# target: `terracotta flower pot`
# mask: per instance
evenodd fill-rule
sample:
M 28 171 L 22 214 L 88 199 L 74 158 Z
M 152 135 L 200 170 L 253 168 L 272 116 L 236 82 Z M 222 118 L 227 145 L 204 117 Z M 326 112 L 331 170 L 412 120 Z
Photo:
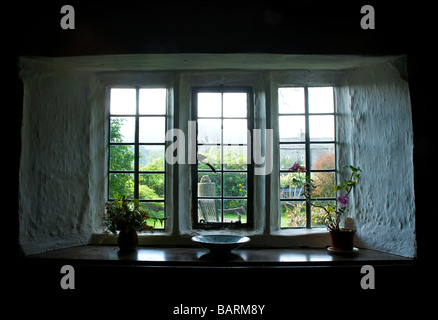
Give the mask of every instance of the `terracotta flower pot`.
M 136 230 L 135 230 L 131 228 L 122 228 L 119 233 L 118 238 L 118 245 L 120 249 L 120 251 L 126 251 L 124 252 L 133 251 L 137 248 L 138 244 L 138 236 Z
M 335 231 L 331 230 L 330 233 L 332 244 L 332 249 L 338 251 L 352 251 L 353 247 L 355 231 L 344 231 L 338 230 L 340 231 Z

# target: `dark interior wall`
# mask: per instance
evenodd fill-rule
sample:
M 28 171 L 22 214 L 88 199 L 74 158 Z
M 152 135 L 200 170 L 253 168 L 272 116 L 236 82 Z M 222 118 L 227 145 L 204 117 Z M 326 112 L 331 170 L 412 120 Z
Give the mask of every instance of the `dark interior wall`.
M 426 168 L 430 163 L 433 123 L 430 116 L 425 110 L 431 107 L 427 95 L 431 92 L 427 77 L 433 70 L 428 62 L 432 55 L 429 50 L 432 30 L 431 8 L 392 1 L 382 3 L 359 1 L 273 1 L 229 2 L 207 1 L 146 1 L 135 3 L 129 1 L 96 3 L 88 1 L 68 1 L 75 9 L 75 30 L 63 30 L 60 26 L 61 17 L 60 8 L 66 3 L 59 1 L 8 4 L 4 8 L 5 16 L 12 17 L 2 21 L 2 30 L 7 31 L 4 40 L 7 62 L 6 71 L 11 79 L 6 88 L 11 97 L 8 120 L 13 127 L 9 148 L 13 157 L 9 189 L 13 213 L 6 218 L 15 231 L 11 241 L 14 253 L 18 253 L 16 242 L 18 231 L 17 200 L 22 116 L 22 87 L 17 68 L 17 57 L 23 55 L 60 56 L 84 55 L 152 53 L 232 53 L 348 54 L 371 55 L 408 54 L 408 74 L 413 112 L 414 134 L 414 160 L 417 219 L 418 258 L 425 257 L 426 247 L 425 234 L 422 228 L 428 222 L 426 194 L 428 189 L 419 180 L 430 173 Z M 373 4 L 376 15 L 376 30 L 362 30 L 360 26 L 360 8 L 365 4 Z
M 277 1 L 166 1 L 113 2 L 69 1 L 76 13 L 75 30 L 62 30 L 60 26 L 62 2 L 40 2 L 17 6 L 9 11 L 19 17 L 18 23 L 20 30 L 11 37 L 20 54 L 59 56 L 130 53 L 235 52 L 351 54 L 374 54 L 405 53 L 410 45 L 419 40 L 413 33 L 418 27 L 412 17 L 427 12 L 427 8 L 410 6 L 393 1 L 373 5 L 376 13 L 376 30 L 361 30 L 360 21 L 363 15 L 359 11 L 364 4 L 374 4 L 369 1 L 307 1 L 301 0 Z

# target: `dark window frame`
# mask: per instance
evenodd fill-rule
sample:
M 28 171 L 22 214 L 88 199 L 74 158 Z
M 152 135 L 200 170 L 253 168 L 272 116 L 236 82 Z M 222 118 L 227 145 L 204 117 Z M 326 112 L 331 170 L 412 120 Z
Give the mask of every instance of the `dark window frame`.
M 140 203 L 155 203 L 159 202 L 163 203 L 163 207 L 164 217 L 167 217 L 166 206 L 166 186 L 168 178 L 166 172 L 166 164 L 164 161 L 164 170 L 148 171 L 140 170 L 139 161 L 140 146 L 163 146 L 165 151 L 168 144 L 163 135 L 163 142 L 140 142 L 140 119 L 147 117 L 164 117 L 165 121 L 165 127 L 164 132 L 167 133 L 167 123 L 168 113 L 167 109 L 168 103 L 166 93 L 166 108 L 164 114 L 154 114 L 150 115 L 140 114 L 140 108 L 139 104 L 140 96 L 140 89 L 155 89 L 155 87 L 141 87 L 137 86 L 121 87 L 114 86 L 109 88 L 108 93 L 109 97 L 108 99 L 109 103 L 108 110 L 109 117 L 108 126 L 108 158 L 107 195 L 107 201 L 112 201 L 117 199 L 110 197 L 110 175 L 115 173 L 124 174 L 134 174 L 134 192 L 133 197 L 127 199 L 138 199 Z M 135 114 L 111 114 L 110 105 L 110 97 L 111 89 L 136 89 L 136 99 Z M 139 199 L 140 174 L 164 174 L 163 199 Z M 111 142 L 111 117 L 135 118 L 134 142 Z M 134 170 L 111 170 L 111 146 L 134 146 Z M 164 220 L 162 224 L 157 224 L 156 229 L 164 230 L 166 221 Z M 167 92 L 167 88 L 163 87 L 156 87 L 156 89 L 165 89 Z
M 248 155 L 248 147 L 247 150 L 247 156 L 249 160 L 247 166 L 247 170 L 226 170 L 223 163 L 220 164 L 220 168 L 222 183 L 221 192 L 221 196 L 204 197 L 201 199 L 221 199 L 221 208 L 224 208 L 224 200 L 231 199 L 247 199 L 247 219 L 246 223 L 236 222 L 232 223 L 223 221 L 223 209 L 220 222 L 198 222 L 198 194 L 197 190 L 198 178 L 198 173 L 203 172 L 211 172 L 211 170 L 199 170 L 197 158 L 195 164 L 191 164 L 192 206 L 192 210 L 191 214 L 192 222 L 192 227 L 195 229 L 252 229 L 254 225 L 253 198 L 254 196 L 254 169 L 252 153 Z M 215 143 L 211 144 L 205 143 L 198 143 L 198 119 L 197 110 L 198 103 L 197 94 L 202 92 L 221 93 L 243 92 L 247 93 L 247 128 L 249 132 L 250 141 L 247 141 L 247 146 L 251 144 L 250 152 L 252 151 L 254 120 L 254 106 L 253 89 L 249 86 L 208 86 L 204 87 L 192 87 L 191 120 L 196 122 L 196 139 L 195 148 L 196 156 L 198 153 L 198 145 L 219 145 L 221 148 L 221 153 L 223 156 L 223 146 L 241 146 L 241 144 L 223 144 L 223 137 L 221 134 L 221 143 Z M 247 193 L 246 197 L 231 196 L 227 197 L 223 195 L 224 191 L 223 176 L 227 172 L 247 172 Z M 223 116 L 223 99 L 221 99 L 221 117 L 213 117 L 221 119 L 221 131 L 223 128 L 223 120 L 228 118 Z M 201 117 L 205 119 L 210 117 Z M 234 116 L 232 119 L 236 119 Z
M 307 178 L 310 178 L 312 173 L 330 172 L 334 173 L 334 183 L 337 184 L 337 157 L 336 146 L 337 142 L 336 135 L 336 108 L 334 87 L 330 87 L 333 89 L 333 112 L 329 113 L 309 113 L 309 95 L 308 88 L 315 88 L 319 86 L 288 86 L 286 85 L 277 87 L 277 95 L 278 93 L 278 89 L 283 88 L 290 88 L 294 87 L 299 88 L 304 88 L 304 113 L 282 113 L 278 112 L 278 119 L 282 116 L 305 116 L 305 140 L 303 141 L 291 142 L 281 141 L 279 136 L 279 151 L 281 146 L 282 145 L 301 144 L 305 144 L 305 164 L 306 170 L 305 174 Z M 310 141 L 310 116 L 317 116 L 320 115 L 333 115 L 334 127 L 333 140 L 315 141 Z M 334 148 L 334 169 L 311 169 L 311 146 L 317 144 L 333 144 Z M 312 228 L 311 204 L 306 203 L 304 198 L 280 198 L 280 204 L 279 211 L 283 207 L 282 202 L 305 202 L 306 210 L 306 223 L 305 227 L 282 227 L 280 221 L 280 229 L 289 229 Z M 312 201 L 336 201 L 336 197 L 319 197 L 317 198 L 312 198 Z M 279 165 L 279 180 L 282 173 L 290 173 L 290 171 L 282 169 Z M 280 161 L 280 154 L 278 154 L 278 161 Z

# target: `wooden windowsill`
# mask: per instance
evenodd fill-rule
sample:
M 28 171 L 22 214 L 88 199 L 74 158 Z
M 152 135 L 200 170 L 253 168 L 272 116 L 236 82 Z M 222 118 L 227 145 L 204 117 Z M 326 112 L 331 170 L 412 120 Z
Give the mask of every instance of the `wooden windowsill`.
M 341 255 L 329 253 L 325 248 L 299 248 L 295 249 L 287 248 L 264 249 L 242 248 L 235 250 L 225 259 L 215 259 L 210 257 L 207 250 L 195 247 L 140 247 L 134 252 L 126 254 L 120 253 L 117 246 L 97 245 L 86 245 L 51 251 L 28 256 L 27 259 L 59 261 L 72 261 L 76 263 L 97 264 L 125 264 L 142 266 L 203 267 L 276 267 L 311 266 L 361 265 L 368 264 L 383 265 L 410 264 L 415 260 L 399 256 L 361 248 L 355 255 Z

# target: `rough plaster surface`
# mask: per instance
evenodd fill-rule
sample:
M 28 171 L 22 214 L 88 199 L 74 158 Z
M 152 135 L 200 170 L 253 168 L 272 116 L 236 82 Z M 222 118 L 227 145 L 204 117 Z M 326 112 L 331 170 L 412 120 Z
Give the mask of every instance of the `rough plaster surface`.
M 22 137 L 22 154 L 20 166 L 19 215 L 20 230 L 19 237 L 21 247 L 26 254 L 67 246 L 86 243 L 92 232 L 96 230 L 95 212 L 101 209 L 97 201 L 102 200 L 95 191 L 102 178 L 92 174 L 95 161 L 103 161 L 101 139 L 92 138 L 91 132 L 99 138 L 98 124 L 104 123 L 103 115 L 100 119 L 91 108 L 95 107 L 97 83 L 90 74 L 69 70 L 60 70 L 50 65 L 33 63 L 31 68 L 24 58 L 21 62 L 21 75 L 24 86 Z
M 352 68 L 366 64 L 375 63 L 382 61 L 390 60 L 394 57 L 386 56 L 378 57 L 366 56 L 344 55 L 313 55 L 265 54 L 259 53 L 247 54 L 243 53 L 221 54 L 199 54 L 190 53 L 186 54 L 144 54 L 122 55 L 86 56 L 78 56 L 51 58 L 46 58 L 50 61 L 63 65 L 80 67 L 92 71 L 103 71 L 140 70 L 144 71 L 151 70 L 157 71 L 170 70 L 210 70 L 215 69 L 256 70 L 343 70 Z
M 337 91 L 337 110 L 339 115 L 337 121 L 339 148 L 338 157 L 339 165 L 352 164 L 360 166 L 363 171 L 360 182 L 354 193 L 353 209 L 350 214 L 356 220 L 358 244 L 366 247 L 405 256 L 412 257 L 416 255 L 414 189 L 413 170 L 413 133 L 409 92 L 404 70 L 405 60 L 375 64 L 351 70 L 343 79 L 343 83 Z

